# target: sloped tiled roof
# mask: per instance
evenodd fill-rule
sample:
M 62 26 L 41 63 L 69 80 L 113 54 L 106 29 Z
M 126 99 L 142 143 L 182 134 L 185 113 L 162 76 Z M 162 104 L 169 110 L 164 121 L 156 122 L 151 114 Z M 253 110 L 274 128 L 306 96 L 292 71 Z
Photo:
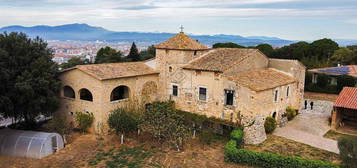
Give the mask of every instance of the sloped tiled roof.
M 270 68 L 262 70 L 256 71 L 240 74 L 232 75 L 227 77 L 228 79 L 233 81 L 243 86 L 253 90 L 256 91 L 261 91 L 274 88 L 280 86 L 286 85 L 297 81 L 296 79 L 284 73 L 271 68 Z
M 187 36 L 183 32 L 179 33 L 165 41 L 157 45 L 155 45 L 155 48 L 160 49 L 169 49 L 188 50 L 207 50 L 208 48 L 208 47 L 192 39 L 188 36 Z
M 209 52 L 194 60 L 189 64 L 183 67 L 184 69 L 201 70 L 206 71 L 223 72 L 228 69 L 232 67 L 234 65 L 244 60 L 244 59 L 257 54 L 260 54 L 257 49 L 252 49 L 230 48 L 219 48 L 209 51 Z
M 357 78 L 357 65 L 348 65 L 344 66 L 334 67 L 320 68 L 307 70 L 310 72 L 320 73 L 324 73 L 330 75 L 349 75 Z
M 357 88 L 355 87 L 344 87 L 342 91 L 340 93 L 334 105 L 336 107 L 346 108 L 351 109 L 356 109 L 357 111 Z
M 126 62 L 122 63 L 112 63 L 98 64 L 82 65 L 78 65 L 72 68 L 70 68 L 63 71 L 68 71 L 74 69 L 78 69 L 100 80 L 114 79 L 118 78 L 129 77 L 145 75 L 153 74 L 157 74 L 158 72 L 146 65 L 145 63 L 141 62 Z

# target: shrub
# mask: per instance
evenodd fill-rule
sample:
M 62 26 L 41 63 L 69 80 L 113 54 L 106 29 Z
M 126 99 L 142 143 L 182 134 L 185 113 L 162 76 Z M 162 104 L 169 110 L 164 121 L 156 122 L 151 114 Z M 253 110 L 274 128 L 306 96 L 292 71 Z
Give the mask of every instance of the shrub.
M 179 151 L 183 144 L 183 143 L 188 137 L 190 133 L 190 129 L 185 122 L 184 117 L 179 111 L 175 109 L 175 105 L 173 101 L 166 101 L 164 102 L 153 102 L 146 110 L 144 114 L 144 121 L 146 130 L 154 136 L 154 138 L 157 138 L 159 142 L 170 141 Z
M 318 74 L 317 77 L 317 83 L 316 83 L 318 87 L 323 88 L 324 88 L 328 85 L 329 77 L 328 75 L 324 74 Z
M 298 110 L 293 108 L 289 106 L 290 107 L 287 107 L 286 111 L 287 117 L 289 121 L 293 119 L 298 113 Z
M 356 137 L 344 136 L 345 137 L 341 137 L 338 141 L 338 147 L 340 151 L 340 157 L 342 161 L 344 166 L 347 168 L 356 168 L 357 166 L 357 139 Z
M 338 165 L 332 163 L 315 160 L 304 159 L 304 158 L 293 156 L 285 156 L 267 152 L 258 152 L 242 149 L 237 149 L 236 142 L 235 140 L 231 140 L 225 145 L 224 152 L 224 157 L 226 162 L 232 162 L 237 164 L 241 164 L 255 167 L 268 168 L 273 168 L 271 167 L 278 168 L 339 168 Z
M 49 132 L 54 132 L 58 133 L 62 135 L 68 134 L 71 128 L 69 124 L 65 119 L 65 118 L 59 115 L 55 115 L 50 121 L 44 125 L 45 130 Z
M 338 76 L 337 79 L 337 90 L 340 91 L 344 88 L 342 87 L 354 87 L 356 83 L 356 79 L 354 77 L 346 75 L 340 75 L 342 76 Z
M 269 134 L 273 132 L 276 128 L 276 126 L 277 124 L 275 119 L 271 117 L 267 117 L 264 124 L 265 130 L 265 132 Z
M 86 132 L 87 130 L 92 124 L 94 120 L 94 116 L 93 113 L 88 113 L 76 112 L 75 115 L 75 120 L 77 123 L 79 128 L 82 132 Z
M 138 129 L 138 116 L 134 115 L 134 113 L 130 112 L 126 111 L 128 110 L 120 109 L 120 108 L 111 112 L 108 119 L 108 124 L 110 128 L 114 129 L 117 135 L 119 135 L 121 132 L 121 143 L 123 143 L 124 139 L 124 133 L 128 133 L 132 131 L 134 131 Z
M 215 140 L 215 136 L 217 136 L 210 130 L 203 130 L 201 134 L 200 139 L 199 138 L 200 143 L 204 144 L 209 145 Z
M 231 134 L 231 138 L 237 142 L 237 146 L 240 147 L 242 146 L 243 142 L 243 134 L 244 134 L 242 129 L 236 129 L 232 131 Z

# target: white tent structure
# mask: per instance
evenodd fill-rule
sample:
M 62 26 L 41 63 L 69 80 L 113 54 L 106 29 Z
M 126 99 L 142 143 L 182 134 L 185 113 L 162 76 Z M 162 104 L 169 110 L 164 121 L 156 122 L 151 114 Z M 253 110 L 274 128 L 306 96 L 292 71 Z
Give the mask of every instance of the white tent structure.
M 0 155 L 4 155 L 20 157 L 39 158 L 39 159 L 52 154 L 58 151 L 64 147 L 63 138 L 57 133 L 51 133 L 41 132 L 29 131 L 15 130 L 6 128 L 4 129 L 0 129 Z

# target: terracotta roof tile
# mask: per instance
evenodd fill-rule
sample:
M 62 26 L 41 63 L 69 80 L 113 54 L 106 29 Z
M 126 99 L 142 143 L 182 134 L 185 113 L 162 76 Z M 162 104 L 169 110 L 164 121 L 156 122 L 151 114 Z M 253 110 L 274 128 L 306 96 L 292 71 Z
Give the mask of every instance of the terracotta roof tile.
M 355 87 L 344 87 L 342 91 L 340 93 L 334 105 L 335 107 L 339 107 L 353 109 L 357 109 L 357 88 Z
M 297 81 L 296 79 L 282 72 L 280 72 L 271 68 L 267 69 L 256 71 L 240 74 L 229 76 L 227 78 L 243 86 L 253 90 L 256 91 L 261 91 L 274 88 L 280 86 L 286 85 Z
M 82 65 L 78 65 L 73 68 L 70 68 L 63 71 L 66 71 L 74 69 L 78 69 L 100 80 L 114 79 L 119 78 L 137 76 L 152 74 L 156 74 L 159 73 L 145 64 L 146 63 L 140 62 L 125 62 L 123 63 L 112 63 L 98 64 Z
M 207 50 L 208 48 L 208 47 L 194 40 L 188 36 L 181 32 L 182 33 L 179 33 L 165 41 L 157 45 L 155 45 L 155 48 L 162 49 L 169 49 L 188 50 Z
M 230 48 L 217 48 L 219 49 L 214 49 L 194 60 L 189 64 L 183 67 L 184 69 L 201 70 L 208 71 L 223 72 L 228 69 L 232 67 L 233 65 L 237 64 L 247 58 L 254 55 L 259 54 L 258 50 L 254 49 L 250 49 Z

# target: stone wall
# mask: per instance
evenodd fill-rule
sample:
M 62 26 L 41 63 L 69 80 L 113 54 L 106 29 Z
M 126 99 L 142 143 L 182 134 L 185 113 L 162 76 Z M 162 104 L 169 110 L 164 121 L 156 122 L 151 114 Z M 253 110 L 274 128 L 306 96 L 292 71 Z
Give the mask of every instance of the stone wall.
M 157 95 L 158 75 L 148 75 L 135 77 L 131 77 L 108 80 L 98 80 L 77 69 L 74 69 L 63 73 L 59 76 L 62 82 L 62 88 L 65 86 L 69 86 L 73 88 L 75 92 L 75 99 L 68 98 L 63 96 L 63 88 L 61 91 L 60 107 L 57 112 L 65 116 L 68 120 L 73 121 L 73 117 L 72 113 L 77 112 L 89 112 L 94 114 L 94 123 L 91 131 L 100 132 L 107 130 L 107 120 L 109 112 L 119 107 L 124 107 L 128 106 L 134 102 L 136 106 L 159 99 L 159 95 Z M 114 101 L 110 101 L 110 96 L 114 88 L 123 85 L 129 87 L 129 99 L 126 99 Z M 79 91 L 82 88 L 86 88 L 92 93 L 93 101 L 80 100 Z M 142 96 L 143 91 L 145 93 L 151 93 L 151 96 Z
M 300 62 L 296 60 L 278 59 L 269 59 L 269 67 L 274 68 L 280 70 L 289 74 L 297 79 L 298 79 L 298 86 L 296 90 L 297 94 L 296 93 L 297 98 L 293 105 L 295 108 L 299 109 L 300 106 L 303 100 L 304 95 L 304 91 L 305 77 L 306 67 Z

